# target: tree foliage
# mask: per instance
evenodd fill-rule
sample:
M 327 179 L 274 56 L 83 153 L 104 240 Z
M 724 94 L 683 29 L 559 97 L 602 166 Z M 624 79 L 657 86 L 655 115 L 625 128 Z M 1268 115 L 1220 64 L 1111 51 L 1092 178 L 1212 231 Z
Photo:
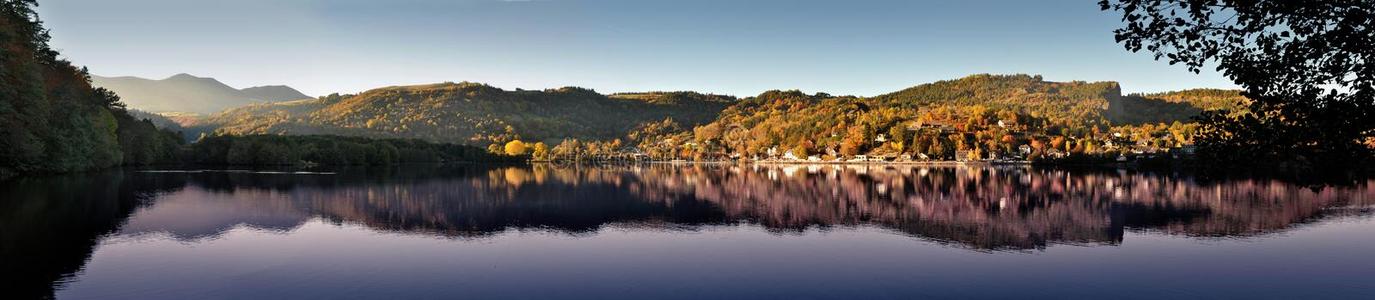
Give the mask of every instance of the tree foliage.
M 1229 100 L 1196 100 L 1193 92 L 1122 96 L 1115 82 L 1047 82 L 1038 76 L 1022 75 L 975 75 L 964 78 L 927 84 L 872 98 L 803 93 L 798 91 L 770 91 L 741 100 L 722 111 L 716 121 L 691 128 L 683 128 L 671 120 L 643 124 L 628 136 L 639 151 L 654 159 L 756 159 L 775 158 L 791 152 L 801 160 L 813 155 L 824 159 L 849 158 L 863 154 L 891 158 L 906 156 L 916 159 L 949 160 L 960 158 L 1017 158 L 1030 159 L 1060 153 L 1123 153 L 1133 151 L 1160 152 L 1190 144 L 1194 125 L 1179 123 L 1206 110 L 1197 103 L 1216 101 L 1244 101 L 1241 96 L 1223 97 Z M 1022 146 L 1058 140 L 1062 146 L 1067 139 L 1075 141 L 1076 147 L 1042 147 L 1026 152 Z
M 137 121 L 125 111 L 117 96 L 107 90 L 91 87 L 87 71 L 58 58 L 58 53 L 48 46 L 49 35 L 40 23 L 34 10 L 37 2 L 30 0 L 0 0 L 0 177 L 37 172 L 70 172 L 114 166 L 122 163 L 145 164 L 162 162 L 175 152 L 179 139 L 165 139 L 169 134 Z
M 513 140 L 504 144 L 504 153 L 511 156 L 518 156 L 525 155 L 527 151 L 527 145 L 523 142 L 519 140 Z
M 1121 12 L 1125 26 L 1115 31 L 1117 40 L 1131 51 L 1146 51 L 1172 64 L 1183 64 L 1195 72 L 1212 65 L 1244 89 L 1244 95 L 1252 100 L 1243 112 L 1216 112 L 1205 115 L 1200 136 L 1200 153 L 1205 161 L 1228 167 L 1272 165 L 1258 162 L 1282 162 L 1283 169 L 1309 169 L 1342 170 L 1370 162 L 1371 141 L 1375 136 L 1375 65 L 1375 46 L 1375 5 L 1368 1 L 1289 0 L 1104 0 L 1099 3 L 1102 9 Z
M 313 100 L 247 106 L 210 116 L 204 126 L 218 127 L 217 134 L 324 134 L 389 138 L 415 138 L 438 142 L 480 145 L 501 144 L 514 140 L 555 142 L 570 138 L 604 140 L 619 138 L 641 123 L 671 118 L 694 125 L 709 122 L 725 107 L 735 100 L 731 97 L 685 92 L 662 92 L 604 95 L 588 89 L 569 87 L 539 91 L 520 90 L 509 91 L 483 84 L 463 82 L 381 88 L 354 95 L 332 95 Z

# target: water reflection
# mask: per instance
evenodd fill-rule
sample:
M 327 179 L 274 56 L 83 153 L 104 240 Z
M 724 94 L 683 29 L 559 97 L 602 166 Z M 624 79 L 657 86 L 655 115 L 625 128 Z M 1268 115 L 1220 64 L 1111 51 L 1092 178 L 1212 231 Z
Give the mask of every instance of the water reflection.
M 1265 179 L 1202 183 L 1186 177 L 1123 172 L 1078 172 L 1009 167 L 663 165 L 598 167 L 536 165 L 532 167 L 482 168 L 415 168 L 339 172 L 335 174 L 270 174 L 235 172 L 159 173 L 131 172 L 5 182 L 0 187 L 0 255 L 7 263 L 5 290 L 25 295 L 46 295 L 80 269 L 100 238 L 163 234 L 190 243 L 213 239 L 240 225 L 288 232 L 317 217 L 335 223 L 359 224 L 380 231 L 461 239 L 484 238 L 514 229 L 555 231 L 575 235 L 588 234 L 612 224 L 645 230 L 693 230 L 712 225 L 747 224 L 783 234 L 836 226 L 876 226 L 917 238 L 980 251 L 1043 249 L 1053 244 L 1118 245 L 1128 231 L 1149 231 L 1181 236 L 1241 238 L 1283 231 L 1303 224 L 1336 217 L 1368 214 L 1375 203 L 1375 191 L 1370 185 L 1314 190 Z
M 1249 180 L 1202 184 L 1186 178 L 1119 172 L 1093 173 L 1017 168 L 954 167 L 939 168 L 854 166 L 697 166 L 559 167 L 542 165 L 533 167 L 477 168 L 331 176 L 219 173 L 142 175 L 163 182 L 189 181 L 190 185 L 158 197 L 157 204 L 140 211 L 121 232 L 127 234 L 159 230 L 187 239 L 212 236 L 238 224 L 288 230 L 316 216 L 336 222 L 357 223 L 384 230 L 455 237 L 479 237 L 511 229 L 549 229 L 572 233 L 590 232 L 610 223 L 634 223 L 645 227 L 684 228 L 711 224 L 752 223 L 780 232 L 799 231 L 815 226 L 878 225 L 919 237 L 977 249 L 1035 249 L 1058 243 L 1117 244 L 1127 229 L 1153 230 L 1191 236 L 1246 236 L 1267 233 L 1325 217 L 1360 213 L 1369 209 L 1375 190 L 1367 188 L 1328 188 L 1316 191 L 1275 181 Z
M 153 194 L 178 190 L 188 185 L 184 178 L 129 176 L 117 173 L 111 173 L 95 176 L 75 176 L 36 179 L 22 178 L 0 183 L 0 261 L 4 267 L 0 272 L 0 289 L 11 299 L 26 299 L 52 296 L 52 286 L 64 283 L 85 264 L 100 237 L 118 231 L 121 224 L 139 207 L 147 207 Z

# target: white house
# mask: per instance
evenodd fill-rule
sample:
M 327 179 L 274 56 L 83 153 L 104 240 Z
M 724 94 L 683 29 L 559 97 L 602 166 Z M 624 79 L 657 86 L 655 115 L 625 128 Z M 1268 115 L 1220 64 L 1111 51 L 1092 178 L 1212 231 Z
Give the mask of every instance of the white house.
M 783 156 L 784 159 L 789 160 L 800 160 L 801 158 L 794 154 L 795 153 L 791 150 L 788 151 L 787 150 Z

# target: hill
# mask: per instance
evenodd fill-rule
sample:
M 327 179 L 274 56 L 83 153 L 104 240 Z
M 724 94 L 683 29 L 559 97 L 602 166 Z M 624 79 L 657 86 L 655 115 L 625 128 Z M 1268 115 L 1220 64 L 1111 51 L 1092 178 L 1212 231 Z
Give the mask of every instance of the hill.
M 979 156 L 1008 155 L 1026 145 L 1068 153 L 1100 149 L 1115 142 L 1166 148 L 1188 143 L 1191 118 L 1206 110 L 1238 108 L 1237 102 L 1244 100 L 1237 91 L 1197 90 L 1151 94 L 1122 95 L 1117 82 L 1052 82 L 1035 75 L 977 75 L 925 84 L 874 97 L 834 96 L 825 93 L 805 94 L 798 91 L 770 91 L 746 99 L 689 92 L 652 92 L 603 95 L 588 89 L 570 87 L 538 91 L 520 90 L 510 91 L 470 82 L 378 88 L 356 95 L 332 95 L 315 99 L 241 106 L 204 119 L 198 131 L 212 130 L 219 135 L 283 134 L 304 135 L 326 134 L 386 138 L 416 138 L 430 141 L 490 145 L 518 139 L 556 145 L 565 140 L 599 141 L 628 140 L 627 144 L 599 143 L 570 143 L 557 153 L 580 155 L 587 149 L 610 149 L 631 146 L 659 158 L 769 157 L 788 152 L 837 156 L 922 154 L 935 158 L 956 158 L 956 154 L 978 149 Z
M 313 98 L 288 86 L 282 85 L 270 85 L 266 86 L 251 87 L 239 90 L 245 95 L 250 98 L 270 102 L 294 100 Z
M 822 93 L 811 95 L 795 91 L 770 91 L 740 101 L 722 111 L 718 120 L 696 127 L 665 123 L 647 126 L 632 134 L 635 145 L 652 157 L 714 159 L 730 157 L 762 158 L 783 156 L 788 153 L 800 158 L 816 154 L 834 157 L 850 157 L 861 154 L 895 157 L 903 155 L 930 157 L 934 159 L 981 158 L 1060 153 L 1100 153 L 1104 148 L 1119 151 L 1147 150 L 1155 151 L 1188 143 L 1194 125 L 1181 124 L 1204 110 L 1230 108 L 1227 104 L 1243 98 L 1234 91 L 1200 90 L 1144 95 L 1123 96 L 1117 82 L 1048 82 L 1038 76 L 981 74 L 954 80 L 940 81 L 870 98 L 847 96 L 837 97 Z
M 115 92 L 131 108 L 152 112 L 189 112 L 205 114 L 218 112 L 227 108 L 242 106 L 247 104 L 304 99 L 311 98 L 287 86 L 273 86 L 253 87 L 240 90 L 224 84 L 213 78 L 198 77 L 182 73 L 160 80 L 155 80 L 136 77 L 111 77 L 91 76 L 92 84 Z
M 1121 103 L 1109 113 L 1115 123 L 1132 124 L 1140 124 L 1158 122 L 1171 122 L 1175 121 L 1188 122 L 1205 111 L 1222 110 L 1237 112 L 1246 110 L 1247 99 L 1241 95 L 1239 90 L 1205 89 L 1193 89 L 1187 90 L 1159 93 L 1126 95 L 1121 98 Z
M 539 91 L 523 90 L 508 91 L 483 84 L 464 82 L 379 88 L 354 95 L 333 95 L 307 100 L 244 106 L 209 116 L 201 124 L 216 128 L 216 134 L 244 135 L 253 134 L 326 134 L 370 137 L 415 138 L 431 141 L 485 145 L 517 139 L 555 142 L 567 138 L 608 140 L 619 138 L 639 124 L 671 118 L 685 124 L 703 124 L 714 120 L 718 112 L 735 101 L 733 97 L 685 92 L 661 92 L 632 94 L 604 95 L 588 89 L 569 87 Z
M 994 110 L 1015 110 L 1033 117 L 1049 119 L 1053 122 L 1096 122 L 1106 120 L 1106 111 L 1121 98 L 1120 84 L 1114 82 L 1054 82 L 1044 81 L 1041 76 L 1021 75 L 1000 75 L 978 74 L 959 79 L 934 82 L 875 97 L 871 100 L 872 104 L 902 108 L 912 108 L 942 106 L 981 106 Z

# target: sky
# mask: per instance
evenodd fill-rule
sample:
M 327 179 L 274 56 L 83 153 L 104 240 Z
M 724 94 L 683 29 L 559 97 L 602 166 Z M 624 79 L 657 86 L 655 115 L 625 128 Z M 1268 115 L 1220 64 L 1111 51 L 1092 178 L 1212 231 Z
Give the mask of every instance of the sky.
M 286 84 L 310 95 L 354 93 L 385 86 L 465 81 L 480 82 L 507 89 L 542 89 L 576 85 L 604 92 L 689 90 L 747 97 L 779 88 L 844 95 L 873 96 L 920 84 L 978 74 L 1038 74 L 1051 81 L 1119 81 L 1125 92 L 1154 92 L 1204 87 L 1231 88 L 1236 86 L 1216 71 L 1197 74 L 1153 59 L 1150 53 L 1130 53 L 1114 42 L 1112 31 L 1122 25 L 1118 14 L 1100 11 L 1093 0 L 1000 1 L 848 0 L 411 0 L 39 0 L 39 14 L 53 36 L 51 44 L 67 58 L 101 76 L 135 76 L 158 79 L 181 73 L 216 78 L 234 87 Z

